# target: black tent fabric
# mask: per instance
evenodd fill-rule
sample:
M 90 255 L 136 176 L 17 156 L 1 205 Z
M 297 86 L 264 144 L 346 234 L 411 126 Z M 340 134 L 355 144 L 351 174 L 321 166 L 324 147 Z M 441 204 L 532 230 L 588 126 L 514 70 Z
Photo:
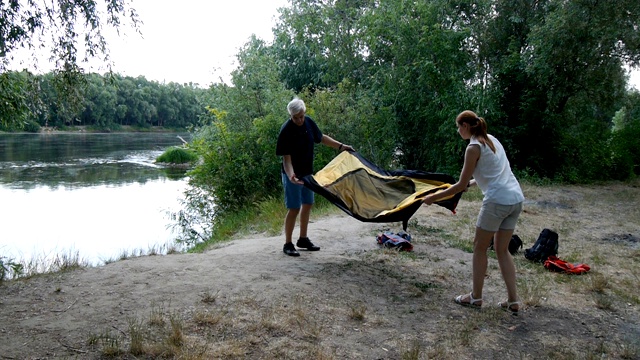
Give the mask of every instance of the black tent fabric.
M 325 198 L 349 215 L 363 222 L 402 222 L 405 231 L 409 220 L 422 204 L 425 195 L 449 188 L 456 180 L 450 175 L 413 170 L 385 170 L 372 163 L 356 152 L 343 151 L 321 170 L 315 174 L 306 176 L 302 179 L 306 187 Z M 462 192 L 434 203 L 446 208 L 454 213 Z

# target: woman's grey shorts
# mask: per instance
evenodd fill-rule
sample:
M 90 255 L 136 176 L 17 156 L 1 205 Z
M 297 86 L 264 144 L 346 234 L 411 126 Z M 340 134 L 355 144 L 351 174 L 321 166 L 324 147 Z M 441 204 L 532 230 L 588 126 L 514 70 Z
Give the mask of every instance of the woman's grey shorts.
M 523 206 L 522 202 L 512 205 L 503 205 L 489 202 L 487 203 L 483 203 L 477 221 L 476 226 L 487 231 L 496 232 L 500 229 L 505 230 L 514 230 L 519 216 L 522 211 Z

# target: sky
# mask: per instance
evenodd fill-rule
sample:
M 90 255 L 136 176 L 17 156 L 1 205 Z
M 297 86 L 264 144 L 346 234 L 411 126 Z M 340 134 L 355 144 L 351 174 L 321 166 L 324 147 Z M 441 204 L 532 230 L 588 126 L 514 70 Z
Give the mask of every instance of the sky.
M 112 62 L 112 70 L 122 75 L 135 77 L 140 76 L 162 83 L 175 82 L 182 84 L 191 82 L 207 88 L 211 83 L 223 81 L 229 83 L 231 71 L 236 68 L 235 57 L 239 50 L 249 39 L 252 34 L 268 42 L 273 40 L 272 28 L 276 23 L 279 8 L 289 6 L 288 0 L 183 0 L 179 2 L 166 0 L 132 0 L 132 6 L 137 12 L 142 23 L 141 28 L 142 35 L 136 33 L 129 27 L 123 27 L 124 35 L 116 36 L 115 32 L 106 33 Z M 640 69 L 631 72 L 630 85 L 640 90 Z M 88 71 L 102 73 L 107 71 L 105 64 L 92 62 Z M 47 65 L 43 62 L 38 65 L 46 70 Z
M 277 9 L 288 5 L 288 0 L 182 0 L 178 2 L 165 0 L 133 0 L 132 6 L 137 10 L 139 17 L 144 23 L 141 27 L 142 37 L 128 28 L 126 37 L 114 37 L 109 40 L 111 57 L 114 71 L 123 75 L 134 76 L 144 75 L 148 80 L 183 83 L 192 82 L 206 87 L 213 82 L 228 81 L 230 72 L 236 68 L 235 56 L 253 34 L 270 43 L 273 39 L 272 29 L 278 17 Z
M 250 38 L 252 34 L 268 42 L 273 40 L 272 29 L 280 15 L 276 9 L 289 6 L 288 0 L 182 0 L 178 2 L 166 0 L 132 0 L 131 5 L 138 13 L 139 18 L 143 23 L 140 27 L 141 34 L 135 32 L 128 23 L 122 26 L 120 36 L 110 28 L 104 28 L 103 33 L 107 39 L 113 71 L 122 75 L 136 77 L 141 75 L 148 79 L 160 82 L 195 83 L 207 88 L 211 83 L 223 81 L 229 82 L 230 72 L 236 68 L 235 57 L 241 48 Z M 9 68 L 20 69 L 26 67 L 34 71 L 30 56 L 25 51 L 16 55 L 18 60 L 11 64 Z M 87 72 L 104 73 L 108 71 L 106 64 L 96 60 L 80 65 Z M 52 66 L 47 60 L 49 53 L 42 55 L 37 64 L 37 73 L 52 71 Z M 28 58 L 25 64 L 17 61 Z

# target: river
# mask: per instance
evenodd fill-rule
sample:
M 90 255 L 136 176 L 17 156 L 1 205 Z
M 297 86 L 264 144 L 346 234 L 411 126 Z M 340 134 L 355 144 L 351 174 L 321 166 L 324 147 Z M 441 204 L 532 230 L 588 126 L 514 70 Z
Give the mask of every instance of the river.
M 183 144 L 180 137 L 188 140 L 188 134 L 162 133 L 117 133 L 103 134 L 81 133 L 52 133 L 48 134 L 0 134 L 0 257 L 26 263 L 45 263 L 61 255 L 76 256 L 90 265 L 99 265 L 126 255 L 145 254 L 153 250 L 161 253 L 174 244 L 175 237 L 170 228 L 171 221 L 167 214 L 180 208 L 180 201 L 187 182 L 184 171 L 171 170 L 154 163 L 155 158 L 170 146 Z

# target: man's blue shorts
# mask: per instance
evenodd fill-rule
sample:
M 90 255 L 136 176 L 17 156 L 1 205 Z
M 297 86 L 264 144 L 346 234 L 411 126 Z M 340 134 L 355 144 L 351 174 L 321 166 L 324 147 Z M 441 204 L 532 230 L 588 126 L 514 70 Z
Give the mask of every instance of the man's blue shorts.
M 314 204 L 314 192 L 303 185 L 293 184 L 285 173 L 281 173 L 283 186 L 284 190 L 284 196 L 285 204 L 287 209 L 300 209 L 302 204 Z

